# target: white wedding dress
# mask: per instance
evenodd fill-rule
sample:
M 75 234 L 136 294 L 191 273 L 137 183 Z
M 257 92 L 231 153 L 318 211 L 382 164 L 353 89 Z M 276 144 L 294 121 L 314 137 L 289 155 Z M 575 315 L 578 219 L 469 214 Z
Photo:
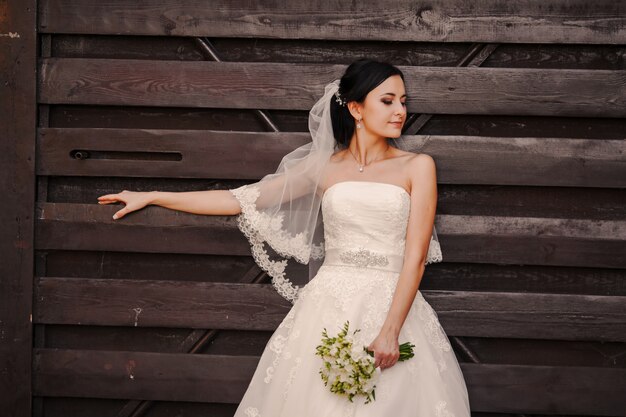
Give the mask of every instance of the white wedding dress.
M 411 196 L 402 187 L 387 183 L 364 181 L 345 181 L 334 184 L 325 191 L 322 201 L 326 257 L 316 276 L 303 287 L 297 300 L 267 344 L 246 392 L 234 417 L 468 417 L 470 412 L 467 388 L 457 359 L 433 309 L 418 291 L 401 331 L 398 343 L 410 342 L 414 344 L 414 357 L 382 371 L 376 387 L 376 399 L 367 405 L 361 397 L 355 397 L 352 403 L 345 397 L 330 392 L 318 375 L 322 360 L 315 353 L 325 327 L 332 336 L 339 332 L 348 319 L 351 330 L 362 329 L 357 335 L 364 347 L 373 341 L 386 317 L 402 264 Z

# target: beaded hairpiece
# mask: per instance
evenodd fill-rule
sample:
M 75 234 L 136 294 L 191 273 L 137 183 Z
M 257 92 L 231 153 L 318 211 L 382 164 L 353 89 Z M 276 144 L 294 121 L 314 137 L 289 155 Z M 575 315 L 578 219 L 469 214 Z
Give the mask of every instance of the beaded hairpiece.
M 339 93 L 338 89 L 335 93 L 336 101 L 340 106 L 344 106 L 346 105 L 346 101 L 341 98 L 339 94 Z

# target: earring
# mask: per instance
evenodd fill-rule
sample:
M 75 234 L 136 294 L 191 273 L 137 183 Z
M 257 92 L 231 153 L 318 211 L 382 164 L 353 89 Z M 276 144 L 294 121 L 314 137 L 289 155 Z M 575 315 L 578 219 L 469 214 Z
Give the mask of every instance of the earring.
M 356 126 L 357 128 L 361 128 L 362 126 L 360 122 L 361 122 L 362 118 L 359 118 L 359 119 Z

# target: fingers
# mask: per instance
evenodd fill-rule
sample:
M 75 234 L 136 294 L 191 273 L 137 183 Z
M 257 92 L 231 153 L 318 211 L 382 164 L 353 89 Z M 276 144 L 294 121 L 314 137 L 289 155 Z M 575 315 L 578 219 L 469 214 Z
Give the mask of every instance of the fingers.
M 119 195 L 120 194 L 110 194 L 106 195 L 100 196 L 98 198 L 98 203 L 101 204 L 107 204 L 119 201 L 122 201 Z
M 109 194 L 103 195 L 98 197 L 99 203 L 101 202 L 105 203 L 117 201 L 123 201 L 122 198 L 122 194 L 128 192 L 128 190 L 123 190 L 122 192 L 115 194 Z
M 382 360 L 380 364 L 381 368 L 383 369 L 388 368 L 394 365 L 397 361 L 396 361 L 392 359 L 387 359 L 389 360 Z
M 103 195 L 98 197 L 98 204 L 109 204 L 117 202 L 121 202 L 127 204 L 125 200 L 120 195 L 128 190 L 124 190 L 118 194 L 111 194 Z M 123 217 L 129 211 L 125 209 L 120 210 L 113 215 L 113 219 L 118 219 Z
M 382 369 L 386 369 L 391 367 L 395 365 L 399 358 L 399 353 L 397 354 L 390 353 L 384 354 L 375 354 L 375 367 L 380 367 L 382 371 Z
M 396 361 L 391 361 L 387 362 L 382 362 L 380 366 L 381 370 L 387 369 L 392 367 L 398 362 Z

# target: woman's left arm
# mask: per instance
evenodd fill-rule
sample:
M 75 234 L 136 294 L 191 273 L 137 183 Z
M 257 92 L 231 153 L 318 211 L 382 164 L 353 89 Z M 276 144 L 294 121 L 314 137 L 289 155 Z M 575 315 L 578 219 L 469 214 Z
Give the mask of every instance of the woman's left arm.
M 408 161 L 409 174 L 411 181 L 411 201 L 409 218 L 407 228 L 404 261 L 388 314 L 377 337 L 367 349 L 375 351 L 375 365 L 384 364 L 381 369 L 388 368 L 394 365 L 399 357 L 399 345 L 398 338 L 402 327 L 416 295 L 425 269 L 425 264 L 433 228 L 437 202 L 436 167 L 433 158 L 426 154 L 420 154 Z

